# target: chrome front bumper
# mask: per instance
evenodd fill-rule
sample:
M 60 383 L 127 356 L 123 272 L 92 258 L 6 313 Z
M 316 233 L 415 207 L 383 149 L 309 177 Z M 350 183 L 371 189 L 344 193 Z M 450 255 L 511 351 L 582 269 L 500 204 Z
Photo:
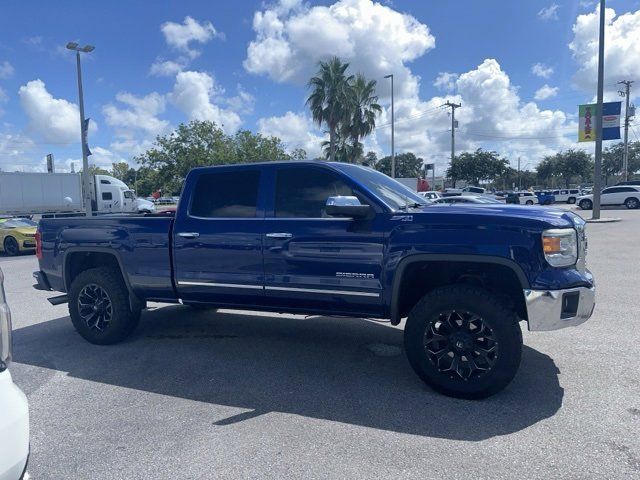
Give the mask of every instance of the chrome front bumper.
M 590 318 L 595 306 L 595 284 L 592 288 L 582 287 L 559 290 L 533 290 L 525 289 L 524 294 L 528 317 L 528 327 L 530 331 L 549 331 L 582 324 Z

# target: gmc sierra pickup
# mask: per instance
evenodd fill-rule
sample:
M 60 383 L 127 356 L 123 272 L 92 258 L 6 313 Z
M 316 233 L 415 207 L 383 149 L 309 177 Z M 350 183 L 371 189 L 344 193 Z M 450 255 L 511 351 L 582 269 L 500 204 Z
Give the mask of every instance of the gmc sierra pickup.
M 94 344 L 113 344 L 133 332 L 147 301 L 181 303 L 187 305 L 387 319 L 395 326 L 407 317 L 404 332 L 406 354 L 414 370 L 428 385 L 448 395 L 466 398 L 482 398 L 498 392 L 510 382 L 519 367 L 523 340 L 518 321 L 526 321 L 530 330 L 541 331 L 579 325 L 591 316 L 595 299 L 594 279 L 584 264 L 587 248 L 584 220 L 569 211 L 497 204 L 477 205 L 430 205 L 424 198 L 390 178 L 370 168 L 350 164 L 315 162 L 281 162 L 198 168 L 189 172 L 175 216 L 149 215 L 125 215 L 41 220 L 36 238 L 40 271 L 34 272 L 38 288 L 65 293 L 50 299 L 53 304 L 68 302 L 71 321 L 80 335 Z

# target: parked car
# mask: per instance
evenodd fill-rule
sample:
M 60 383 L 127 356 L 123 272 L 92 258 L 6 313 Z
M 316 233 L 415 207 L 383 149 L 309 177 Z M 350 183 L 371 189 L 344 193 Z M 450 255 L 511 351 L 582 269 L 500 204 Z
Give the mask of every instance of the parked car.
M 600 198 L 601 205 L 624 205 L 629 209 L 635 209 L 640 207 L 640 186 L 615 186 L 611 187 L 608 187 L 602 190 Z M 577 203 L 580 208 L 584 210 L 589 210 L 593 208 L 593 194 L 578 197 Z
M 35 239 L 35 235 L 37 227 L 37 222 L 26 218 L 5 218 L 0 220 L 0 250 L 5 252 L 6 255 L 13 256 L 20 254 L 22 252 L 34 252 L 36 246 Z
M 482 196 L 460 195 L 462 196 L 445 197 L 434 200 L 434 204 L 459 204 L 461 203 L 478 205 L 497 204 L 502 204 L 502 202 L 488 197 Z
M 425 192 L 419 192 L 419 194 L 427 199 L 431 200 L 435 200 L 436 199 L 441 198 L 441 196 L 439 192 L 435 191 L 427 191 Z
M 29 452 L 29 411 L 27 399 L 23 393 L 13 382 L 9 369 L 11 361 L 12 346 L 11 335 L 11 313 L 6 301 L 3 283 L 4 277 L 0 269 L 0 480 L 16 480 L 24 478 L 27 467 Z
M 523 348 L 519 320 L 526 320 L 531 331 L 552 330 L 580 324 L 589 319 L 594 307 L 595 283 L 585 264 L 586 247 L 585 220 L 573 213 L 501 205 L 497 208 L 470 205 L 430 206 L 423 197 L 378 171 L 358 165 L 334 162 L 268 162 L 264 163 L 195 168 L 188 173 L 175 216 L 122 216 L 41 220 L 37 234 L 39 270 L 34 272 L 38 288 L 62 292 L 49 300 L 55 304 L 68 302 L 71 320 L 78 333 L 90 343 L 116 344 L 132 333 L 148 301 L 215 307 L 339 316 L 385 318 L 397 326 L 405 316 L 404 345 L 411 366 L 422 380 L 444 394 L 465 398 L 483 398 L 502 390 L 517 373 Z
M 581 194 L 580 189 L 562 189 L 558 190 L 553 190 L 552 193 L 554 196 L 556 202 L 563 203 L 565 202 L 571 204 L 575 204 L 578 198 Z
M 531 205 L 539 203 L 538 197 L 532 192 L 525 191 L 527 192 L 517 192 L 509 193 L 506 198 L 506 203 L 510 204 L 514 204 Z
M 156 208 L 154 203 L 151 201 L 139 197 L 137 198 L 136 199 L 136 205 L 138 213 L 154 213 Z
M 157 199 L 153 202 L 157 205 L 172 205 L 176 203 L 177 202 L 174 202 L 173 198 L 169 197 L 161 197 Z
M 540 205 L 550 205 L 554 203 L 555 201 L 555 197 L 552 192 L 548 191 L 538 191 L 534 192 L 538 199 Z

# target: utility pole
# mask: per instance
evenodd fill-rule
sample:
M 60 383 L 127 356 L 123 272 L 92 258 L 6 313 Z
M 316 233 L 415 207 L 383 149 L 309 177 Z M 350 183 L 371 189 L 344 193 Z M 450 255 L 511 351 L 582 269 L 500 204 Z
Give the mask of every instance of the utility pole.
M 596 131 L 595 154 L 594 182 L 593 193 L 593 210 L 592 219 L 596 220 L 600 219 L 602 162 L 602 137 L 603 127 L 602 123 L 604 70 L 604 53 L 605 31 L 605 0 L 600 0 L 599 37 L 597 99 L 597 118 Z
M 522 158 L 518 157 L 518 189 L 520 192 L 521 188 L 521 159 Z
M 455 130 L 456 126 L 455 115 L 455 110 L 461 107 L 461 103 L 458 104 L 447 101 L 444 105 L 451 108 L 451 163 L 453 163 L 455 156 Z
M 626 181 L 628 180 L 628 133 L 630 117 L 630 108 L 629 104 L 630 96 L 630 86 L 634 81 L 630 81 L 624 80 L 617 83 L 625 85 L 625 91 L 619 91 L 621 96 L 625 97 L 626 105 L 625 110 L 624 133 L 624 143 L 623 166 L 623 180 Z
M 77 77 L 79 97 L 79 106 L 81 133 L 82 152 L 83 162 L 82 178 L 83 190 L 83 196 L 86 215 L 92 216 L 92 208 L 88 161 L 88 154 L 89 156 L 87 141 L 88 119 L 85 119 L 84 112 L 84 106 L 81 67 L 80 56 L 80 52 L 87 53 L 93 51 L 95 47 L 90 45 L 86 45 L 80 48 L 77 42 L 69 42 L 65 48 L 76 52 L 77 73 Z
M 396 167 L 394 141 L 394 132 L 395 128 L 394 121 L 394 78 L 393 74 L 389 74 L 383 78 L 390 78 L 391 82 L 391 177 L 394 178 L 396 177 Z

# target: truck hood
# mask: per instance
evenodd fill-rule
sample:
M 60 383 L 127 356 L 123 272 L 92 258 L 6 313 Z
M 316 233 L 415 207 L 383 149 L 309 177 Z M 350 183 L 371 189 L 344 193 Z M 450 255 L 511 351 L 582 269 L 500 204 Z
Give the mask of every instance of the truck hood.
M 415 215 L 414 221 L 433 219 L 434 215 L 438 216 L 438 220 L 444 223 L 475 222 L 482 224 L 498 224 L 514 226 L 528 226 L 540 228 L 556 228 L 573 227 L 575 218 L 579 217 L 574 213 L 566 210 L 556 208 L 499 204 L 468 205 L 458 204 L 430 205 L 417 209 L 413 209 L 406 212 L 397 212 L 398 215 Z

